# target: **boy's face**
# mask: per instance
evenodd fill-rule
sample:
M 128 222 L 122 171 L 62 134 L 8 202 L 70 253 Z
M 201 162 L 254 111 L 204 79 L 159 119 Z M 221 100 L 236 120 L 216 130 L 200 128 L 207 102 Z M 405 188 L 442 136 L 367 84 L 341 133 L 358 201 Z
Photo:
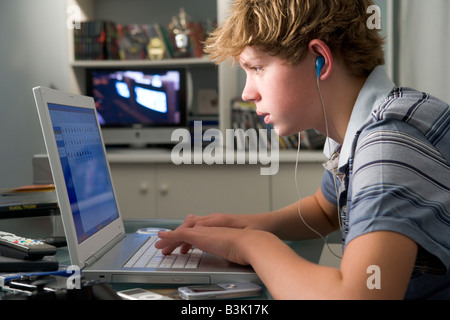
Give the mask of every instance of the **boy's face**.
M 313 60 L 306 58 L 300 63 L 294 66 L 289 65 L 283 60 L 263 52 L 256 47 L 248 47 L 241 53 L 239 61 L 241 66 L 246 73 L 246 84 L 242 96 L 243 100 L 255 102 L 258 114 L 264 116 L 264 119 L 267 124 L 272 124 L 276 132 L 280 135 L 290 135 L 307 129 L 314 128 L 322 116 L 320 106 L 317 106 L 317 92 L 315 76 L 315 68 Z

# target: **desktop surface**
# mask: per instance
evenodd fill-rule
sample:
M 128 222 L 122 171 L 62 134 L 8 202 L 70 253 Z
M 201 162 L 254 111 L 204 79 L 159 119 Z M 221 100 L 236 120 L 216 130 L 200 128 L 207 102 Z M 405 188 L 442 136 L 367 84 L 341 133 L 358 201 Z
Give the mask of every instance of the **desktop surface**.
M 135 220 L 124 220 L 124 225 L 126 233 L 132 233 L 136 232 L 140 229 L 149 228 L 176 229 L 182 222 L 181 220 L 159 219 L 137 219 Z M 287 244 L 302 257 L 317 264 L 319 261 L 323 245 L 322 240 L 318 239 L 313 240 L 295 241 L 286 241 Z M 142 288 L 156 292 L 172 298 L 177 296 L 177 285 L 143 284 L 129 283 L 131 284 L 111 284 L 113 289 L 116 291 L 120 291 L 135 288 Z M 70 260 L 67 247 L 62 247 L 57 250 L 56 257 L 61 267 L 70 266 Z M 261 295 L 257 297 L 252 297 L 252 299 L 271 299 L 270 293 L 264 288 Z M 0 298 L 1 300 L 2 293 L 0 288 Z

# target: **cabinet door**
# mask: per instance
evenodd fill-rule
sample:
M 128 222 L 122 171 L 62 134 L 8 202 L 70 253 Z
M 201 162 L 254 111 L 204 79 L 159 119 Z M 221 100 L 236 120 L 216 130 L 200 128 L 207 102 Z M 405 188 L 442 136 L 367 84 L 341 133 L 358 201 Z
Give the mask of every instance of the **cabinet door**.
M 271 176 L 272 182 L 271 181 L 272 195 L 272 209 L 276 210 L 297 201 L 299 198 L 297 191 L 295 180 L 295 163 L 280 163 L 279 172 L 275 175 Z M 297 179 L 301 198 L 314 194 L 320 186 L 324 169 L 320 163 L 316 163 L 300 162 L 298 166 Z
M 183 219 L 189 214 L 204 215 L 216 212 L 229 213 L 243 213 L 264 212 L 270 210 L 270 198 L 269 177 L 259 175 L 259 166 L 255 165 L 182 165 L 178 166 L 169 164 L 165 165 L 159 164 L 156 172 L 158 183 L 158 218 L 164 218 Z
M 112 177 L 119 206 L 123 219 L 149 218 L 153 218 L 157 217 L 156 192 L 156 184 L 155 169 L 153 165 L 145 164 L 127 164 L 114 163 L 110 164 Z

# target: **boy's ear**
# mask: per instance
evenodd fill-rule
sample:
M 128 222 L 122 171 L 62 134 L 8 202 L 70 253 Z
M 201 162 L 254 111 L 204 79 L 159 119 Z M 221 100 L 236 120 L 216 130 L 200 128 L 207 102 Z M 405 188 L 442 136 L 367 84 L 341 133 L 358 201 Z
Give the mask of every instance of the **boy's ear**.
M 330 50 L 326 43 L 319 39 L 315 39 L 310 42 L 308 46 L 308 51 L 315 57 L 316 61 L 318 57 L 323 57 L 323 61 L 319 64 L 321 65 L 320 72 L 318 76 L 320 80 L 326 80 L 330 75 L 332 71 L 333 65 L 333 58 Z M 317 72 L 317 67 L 316 70 Z

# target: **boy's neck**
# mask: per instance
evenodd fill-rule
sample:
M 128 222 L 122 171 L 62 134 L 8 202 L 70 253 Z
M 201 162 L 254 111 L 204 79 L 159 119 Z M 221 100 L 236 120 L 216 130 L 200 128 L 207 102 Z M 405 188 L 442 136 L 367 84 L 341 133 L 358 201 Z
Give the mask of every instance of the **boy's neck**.
M 323 98 L 327 114 L 329 137 L 340 144 L 343 143 L 348 124 L 355 104 L 359 94 L 367 78 L 368 77 L 358 78 L 350 75 L 341 67 L 335 65 L 335 68 L 332 75 L 329 79 L 329 81 L 321 82 L 320 85 Z

